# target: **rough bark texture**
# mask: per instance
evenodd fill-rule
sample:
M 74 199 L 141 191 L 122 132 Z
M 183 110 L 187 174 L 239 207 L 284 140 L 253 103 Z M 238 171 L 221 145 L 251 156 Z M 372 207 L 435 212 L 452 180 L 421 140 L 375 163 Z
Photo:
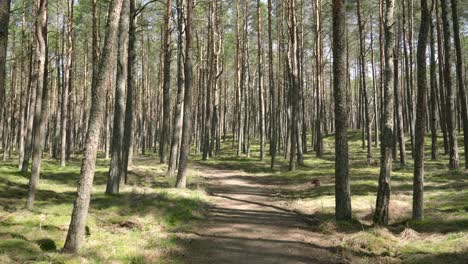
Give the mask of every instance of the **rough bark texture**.
M 452 6 L 452 16 L 453 24 L 455 49 L 456 53 L 456 73 L 457 77 L 458 89 L 460 100 L 461 107 L 460 108 L 461 113 L 464 136 L 465 165 L 465 170 L 468 169 L 468 119 L 467 100 L 466 96 L 464 80 L 463 75 L 463 56 L 461 43 L 460 38 L 460 34 L 458 14 L 458 0 L 451 0 Z M 466 9 L 466 2 L 465 7 Z
M 122 147 L 124 130 L 125 108 L 125 92 L 128 74 L 127 72 L 128 66 L 128 52 L 129 14 L 129 1 L 124 1 L 120 17 L 118 39 L 117 75 L 116 79 L 114 100 L 114 112 L 112 138 L 111 158 L 106 189 L 106 194 L 114 194 L 119 193 L 119 189 L 122 173 Z
M 136 85 L 136 20 L 135 22 L 136 16 L 135 0 L 130 0 L 130 18 L 129 31 L 128 54 L 127 83 L 127 91 L 126 98 L 125 115 L 124 132 L 123 139 L 122 162 L 122 171 L 124 179 L 126 185 L 128 177 L 128 168 L 131 161 L 132 149 L 134 137 L 133 130 L 133 125 L 134 113 L 133 107 L 134 93 L 134 89 Z
M 115 51 L 119 21 L 123 1 L 129 0 L 116 0 L 110 2 L 109 9 L 109 15 L 106 27 L 106 34 L 103 46 L 103 52 L 99 64 L 96 82 L 92 89 L 92 101 L 89 120 L 83 159 L 81 167 L 81 171 L 77 191 L 77 195 L 75 200 L 70 224 L 64 248 L 64 252 L 78 252 L 83 238 L 91 195 L 91 192 L 95 170 L 96 157 L 100 130 L 102 126 L 104 113 L 104 107 L 106 92 L 107 79 L 111 71 L 116 58 Z
M 443 37 L 444 53 L 445 57 L 444 64 L 444 82 L 446 90 L 446 116 L 447 130 L 449 142 L 449 167 L 451 170 L 458 169 L 459 165 L 459 160 L 457 142 L 457 134 L 455 126 L 456 125 L 455 112 L 456 105 L 455 104 L 455 91 L 453 88 L 452 83 L 451 46 L 450 41 L 451 37 L 448 16 L 448 9 L 446 0 L 440 0 L 442 12 Z
M 260 0 L 257 0 L 257 15 L 258 21 L 257 48 L 258 54 L 257 58 L 258 68 L 258 81 L 259 103 L 259 117 L 260 121 L 259 125 L 260 139 L 260 160 L 264 160 L 265 156 L 265 112 L 264 95 L 264 91 L 263 57 L 263 52 L 262 29 L 262 22 L 261 15 Z
M 271 134 L 270 141 L 271 169 L 274 168 L 277 149 L 277 139 L 278 135 L 277 128 L 278 130 L 277 121 L 277 116 L 276 112 L 277 107 L 276 102 L 277 93 L 275 89 L 275 85 L 274 80 L 275 78 L 273 70 L 273 60 L 272 25 L 272 0 L 268 0 L 268 53 L 269 75 L 270 102 L 270 122 Z
M 388 212 L 390 197 L 390 179 L 392 168 L 392 162 L 393 140 L 394 133 L 393 129 L 394 102 L 394 98 L 392 90 L 394 78 L 393 73 L 393 49 L 395 40 L 394 27 L 394 6 L 395 0 L 385 0 L 384 31 L 385 40 L 384 45 L 385 71 L 383 87 L 383 97 L 384 95 L 382 122 L 381 157 L 380 171 L 375 212 L 373 220 L 374 224 L 381 225 L 388 225 Z
M 72 74 L 73 64 L 73 54 L 74 44 L 73 39 L 73 14 L 74 6 L 73 1 L 68 1 L 68 50 L 66 67 L 65 78 L 63 85 L 62 95 L 61 116 L 61 126 L 60 131 L 61 135 L 61 139 L 60 150 L 61 148 L 60 157 L 60 166 L 65 168 L 66 161 L 67 139 L 67 134 L 68 112 L 68 102 L 69 92 L 71 89 L 73 82 Z
M 192 124 L 192 97 L 193 75 L 192 55 L 193 29 L 194 0 L 187 0 L 186 34 L 186 46 L 184 71 L 185 75 L 185 84 L 184 107 L 184 116 L 182 138 L 181 148 L 180 152 L 179 165 L 176 184 L 177 188 L 186 188 L 186 171 L 190 149 Z
M 184 26 L 184 11 L 183 7 L 182 0 L 177 0 L 178 32 L 178 43 L 177 66 L 177 100 L 175 108 L 175 112 L 173 130 L 171 144 L 171 149 L 169 162 L 168 167 L 168 175 L 171 176 L 175 173 L 179 156 L 180 142 L 182 130 L 183 118 L 184 89 L 184 60 L 183 62 L 184 55 L 183 46 Z
M 47 65 L 48 61 L 47 38 L 47 23 L 48 19 L 47 4 L 47 0 L 38 0 L 38 9 L 36 21 L 36 54 L 38 73 L 35 110 L 33 124 L 32 153 L 32 165 L 31 174 L 29 182 L 29 190 L 26 208 L 30 210 L 34 208 L 35 193 L 39 180 L 42 155 L 44 144 L 46 129 L 48 109 L 47 101 L 48 95 Z
M 336 220 L 349 220 L 352 216 L 350 188 L 349 173 L 348 145 L 347 132 L 348 111 L 347 107 L 346 74 L 346 8 L 346 0 L 333 0 L 333 74 L 334 78 L 333 83 L 333 89 L 335 105 L 335 196 L 335 202 L 336 206 L 335 213 Z
M 430 111 L 431 113 L 430 117 L 431 121 L 431 159 L 436 161 L 438 157 L 437 134 L 437 67 L 435 54 L 436 54 L 435 48 L 435 44 L 434 19 L 432 14 L 430 21 L 430 78 L 431 92 L 430 101 L 431 107 Z M 435 2 L 438 0 L 432 0 L 432 13 L 434 12 Z M 441 76 L 438 77 L 441 78 Z
M 172 0 L 166 0 L 166 10 L 164 24 L 165 24 L 163 52 L 164 61 L 163 72 L 163 106 L 162 133 L 160 139 L 159 154 L 161 163 L 166 163 L 167 159 L 167 147 L 169 142 L 170 136 L 170 102 L 171 104 L 170 96 L 171 74 L 170 76 L 171 65 L 172 49 L 171 45 L 172 23 Z
M 361 83 L 361 87 L 363 94 L 363 98 L 365 121 L 365 127 L 367 143 L 367 158 L 369 165 L 372 161 L 372 138 L 371 134 L 372 128 L 369 105 L 368 95 L 366 83 L 366 70 L 367 66 L 365 53 L 366 54 L 365 40 L 364 29 L 364 24 L 361 17 L 361 7 L 360 0 L 357 0 L 357 11 L 359 35 L 360 57 L 360 61 Z
M 8 35 L 9 27 L 10 5 L 10 0 L 1 0 L 0 5 L 0 121 L 3 120 L 3 112 L 5 104 L 4 102 L 5 98 L 6 90 L 6 61 L 7 55 Z
M 424 174 L 424 143 L 426 124 L 427 102 L 426 104 L 427 90 L 426 67 L 426 51 L 430 22 L 430 15 L 427 4 L 427 0 L 421 0 L 421 23 L 418 41 L 417 54 L 417 103 L 416 107 L 417 111 L 416 115 L 415 134 L 414 171 L 413 194 L 413 212 L 412 216 L 414 220 L 423 220 L 423 196 Z
M 298 95 L 299 91 L 298 86 L 298 76 L 297 53 L 298 44 L 297 31 L 296 0 L 290 0 L 288 12 L 289 12 L 289 17 L 288 26 L 290 39 L 289 40 L 288 67 L 289 72 L 290 100 L 291 108 L 290 135 L 290 145 L 289 170 L 291 171 L 295 170 L 298 141 L 297 126 L 299 110 L 299 100 Z

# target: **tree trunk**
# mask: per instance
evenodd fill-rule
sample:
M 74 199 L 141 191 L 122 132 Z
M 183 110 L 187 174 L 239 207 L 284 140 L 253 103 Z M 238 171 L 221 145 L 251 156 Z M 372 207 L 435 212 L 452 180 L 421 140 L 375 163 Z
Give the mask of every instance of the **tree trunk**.
M 259 103 L 259 118 L 260 124 L 259 122 L 260 138 L 260 160 L 264 160 L 265 156 L 265 115 L 264 92 L 263 63 L 263 52 L 262 29 L 262 24 L 260 4 L 260 0 L 257 0 L 257 15 L 258 25 L 257 44 L 258 42 L 257 48 L 258 54 L 257 58 L 258 66 L 258 81 Z
M 333 12 L 333 74 L 334 78 L 333 85 L 333 89 L 335 104 L 335 201 L 336 205 L 335 216 L 337 220 L 350 220 L 352 216 L 349 171 L 348 148 L 347 130 L 348 118 L 346 80 L 346 74 L 347 70 L 346 65 L 346 0 L 334 0 L 332 8 Z
M 378 188 L 375 213 L 373 219 L 374 224 L 381 225 L 388 225 L 388 212 L 390 197 L 390 177 L 392 169 L 393 133 L 393 121 L 394 111 L 393 107 L 394 103 L 393 88 L 393 49 L 395 40 L 394 27 L 394 6 L 395 0 L 385 0 L 384 34 L 385 38 L 384 49 L 385 65 L 384 88 L 383 97 L 384 95 L 383 116 L 382 115 L 383 120 L 381 150 L 381 162 Z
M 456 126 L 455 111 L 455 91 L 452 86 L 451 48 L 450 39 L 450 32 L 448 16 L 448 12 L 447 1 L 443 0 L 440 0 L 442 11 L 442 20 L 443 30 L 445 59 L 444 64 L 444 82 L 446 90 L 446 114 L 447 130 L 449 142 L 449 169 L 453 170 L 458 169 L 459 165 L 459 159 L 458 154 Z
M 435 54 L 435 45 L 434 18 L 433 14 L 436 0 L 432 0 L 432 7 L 431 11 L 432 11 L 430 22 L 430 80 L 431 92 L 430 101 L 431 107 L 430 111 L 431 113 L 430 117 L 431 121 L 431 160 L 437 160 L 438 156 L 437 131 L 437 74 Z M 443 78 L 440 75 L 439 78 Z
M 186 30 L 185 29 L 186 38 L 185 49 L 186 49 L 184 70 L 185 76 L 185 84 L 184 107 L 184 116 L 181 149 L 180 154 L 179 165 L 176 184 L 177 188 L 186 188 L 186 171 L 190 149 L 191 134 L 192 126 L 192 97 L 193 75 L 192 55 L 193 27 L 194 5 L 194 0 L 187 0 L 187 5 Z
M 458 13 L 458 0 L 451 0 L 452 6 L 452 14 L 454 35 L 454 39 L 456 55 L 456 72 L 458 84 L 458 89 L 461 107 L 460 108 L 462 120 L 464 136 L 464 142 L 465 164 L 465 170 L 468 170 L 468 118 L 467 101 L 464 82 L 463 77 L 463 56 L 461 43 L 460 39 L 460 35 Z
M 78 183 L 77 194 L 74 205 L 70 223 L 63 251 L 75 253 L 78 252 L 83 238 L 90 200 L 94 175 L 99 136 L 104 114 L 104 109 L 103 104 L 106 91 L 107 80 L 112 68 L 116 56 L 115 51 L 120 14 L 122 9 L 122 2 L 127 0 L 116 0 L 109 3 L 109 14 L 106 29 L 106 36 L 105 36 L 103 53 L 99 63 L 96 82 L 92 89 L 93 94 L 88 129 L 85 146 L 84 155 L 81 167 L 80 179 Z
M 164 21 L 164 43 L 162 52 L 164 60 L 163 73 L 163 120 L 162 133 L 160 139 L 159 153 L 160 157 L 160 163 L 166 163 L 167 159 L 167 147 L 169 142 L 170 136 L 170 102 L 171 104 L 170 95 L 170 85 L 171 77 L 170 72 L 171 68 L 172 46 L 171 48 L 172 42 L 171 38 L 172 26 L 172 0 L 167 0 L 166 5 L 166 11 Z
M 38 73 L 36 100 L 33 127 L 32 152 L 32 165 L 28 196 L 26 207 L 27 209 L 32 210 L 34 206 L 35 194 L 39 179 L 42 152 L 44 145 L 45 136 L 47 125 L 48 106 L 47 102 L 48 98 L 48 73 L 47 66 L 48 62 L 47 31 L 48 12 L 47 11 L 47 0 L 38 0 L 37 4 L 36 37 L 36 54 Z
M 122 173 L 122 149 L 124 129 L 125 109 L 125 91 L 128 74 L 128 51 L 129 13 L 129 1 L 125 1 L 123 4 L 120 16 L 118 39 L 117 73 L 115 86 L 114 105 L 114 112 L 112 136 L 111 158 L 108 175 L 106 190 L 106 194 L 115 194 L 119 193 L 119 189 Z
M 272 0 L 268 0 L 268 57 L 269 73 L 268 75 L 269 79 L 270 101 L 270 122 L 271 134 L 270 141 L 271 169 L 274 169 L 277 150 L 277 139 L 278 135 L 277 116 L 277 108 L 276 101 L 277 93 L 275 87 L 274 78 L 275 78 L 273 70 L 273 54 L 272 31 Z
M 359 38 L 360 51 L 361 81 L 361 88 L 363 92 L 363 100 L 365 120 L 365 128 L 367 139 L 367 160 L 370 165 L 372 161 L 372 143 L 371 128 L 372 126 L 370 116 L 369 103 L 367 90 L 366 83 L 366 70 L 367 66 L 365 52 L 366 54 L 365 47 L 365 37 L 363 32 L 365 27 L 362 21 L 361 16 L 360 0 L 357 0 L 357 10 Z
M 10 5 L 10 0 L 2 0 L 0 3 L 0 126 L 5 121 L 1 122 L 3 118 L 3 113 L 5 105 L 6 85 L 6 61 L 7 57 L 8 35 L 9 27 Z
M 426 64 L 426 52 L 430 23 L 430 13 L 427 4 L 427 0 L 421 0 L 421 21 L 417 51 L 417 86 L 418 88 L 417 95 L 415 136 L 414 169 L 413 194 L 413 211 L 412 216 L 413 220 L 423 220 L 423 196 L 424 174 L 424 143 L 426 124 L 426 119 L 427 105 L 426 101 L 427 93 Z
M 135 0 L 130 0 L 130 16 L 129 31 L 128 54 L 127 79 L 127 88 L 125 112 L 124 129 L 123 141 L 122 158 L 122 171 L 124 179 L 124 183 L 127 184 L 128 178 L 128 168 L 131 163 L 132 154 L 134 137 L 133 126 L 134 112 L 133 107 L 134 93 L 134 89 L 136 85 L 136 17 Z
M 65 167 L 66 158 L 67 140 L 67 136 L 68 110 L 68 103 L 69 91 L 71 91 L 71 87 L 73 82 L 72 73 L 73 61 L 73 50 L 74 46 L 73 39 L 73 15 L 74 5 L 73 1 L 69 1 L 68 4 L 68 49 L 66 69 L 65 75 L 65 79 L 63 85 L 62 95 L 61 116 L 61 141 L 60 164 L 61 167 Z
M 183 41 L 184 23 L 184 10 L 182 0 L 177 0 L 178 34 L 178 39 L 177 70 L 177 100 L 175 108 L 175 113 L 173 127 L 174 127 L 172 135 L 170 157 L 168 167 L 168 176 L 173 176 L 175 173 L 179 156 L 180 142 L 182 130 L 183 115 L 184 91 L 184 67 L 183 63 L 184 53 L 183 49 L 184 47 Z

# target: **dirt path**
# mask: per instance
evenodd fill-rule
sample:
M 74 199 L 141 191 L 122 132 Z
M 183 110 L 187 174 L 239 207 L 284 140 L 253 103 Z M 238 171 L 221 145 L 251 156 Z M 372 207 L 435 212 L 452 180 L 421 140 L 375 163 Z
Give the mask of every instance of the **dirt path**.
M 195 166 L 206 179 L 207 191 L 213 197 L 211 205 L 208 209 L 207 218 L 196 226 L 191 234 L 184 234 L 180 238 L 185 248 L 183 259 L 188 263 L 320 263 L 344 263 L 341 256 L 328 238 L 322 234 L 312 231 L 310 225 L 299 215 L 275 204 L 275 199 L 278 189 L 270 185 L 265 185 L 260 182 L 252 181 L 253 176 L 242 171 L 232 170 L 220 170 L 200 165 Z

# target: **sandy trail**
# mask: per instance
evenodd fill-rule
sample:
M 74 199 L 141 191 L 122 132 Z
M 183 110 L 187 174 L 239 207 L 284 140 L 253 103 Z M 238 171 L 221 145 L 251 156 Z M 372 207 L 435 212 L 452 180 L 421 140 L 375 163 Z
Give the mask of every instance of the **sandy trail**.
M 196 166 L 206 180 L 207 192 L 214 197 L 212 202 L 208 209 L 207 218 L 193 228 L 193 232 L 179 236 L 185 248 L 183 258 L 186 263 L 322 263 L 345 263 L 338 250 L 334 247 L 330 238 L 311 230 L 311 226 L 304 221 L 303 217 L 285 208 L 275 205 L 275 198 L 278 189 L 270 185 L 264 185 L 259 182 L 253 181 L 253 175 L 237 170 L 220 170 L 200 165 Z

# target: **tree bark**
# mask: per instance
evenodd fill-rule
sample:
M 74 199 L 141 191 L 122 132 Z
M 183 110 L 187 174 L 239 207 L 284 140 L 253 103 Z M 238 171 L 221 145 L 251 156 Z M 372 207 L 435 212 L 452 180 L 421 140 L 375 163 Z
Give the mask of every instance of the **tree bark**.
M 177 100 L 175 108 L 174 127 L 172 135 L 170 157 L 168 167 L 168 176 L 174 176 L 177 166 L 177 162 L 179 158 L 180 142 L 182 130 L 183 115 L 184 91 L 184 49 L 183 41 L 184 33 L 184 10 L 182 0 L 177 0 L 178 34 L 178 38 L 177 71 Z
M 85 229 L 86 220 L 89 206 L 96 163 L 96 157 L 100 130 L 102 126 L 104 111 L 103 103 L 105 98 L 107 81 L 109 75 L 116 57 L 115 50 L 120 15 L 123 1 L 129 0 L 116 0 L 110 2 L 109 9 L 109 14 L 106 27 L 106 33 L 103 52 L 99 64 L 96 82 L 92 89 L 93 94 L 88 129 L 85 146 L 84 155 L 81 167 L 80 179 L 78 183 L 77 194 L 74 205 L 70 223 L 63 251 L 77 253 L 81 245 Z
M 449 169 L 453 170 L 458 169 L 459 165 L 459 161 L 458 150 L 456 126 L 455 110 L 455 91 L 452 85 L 451 49 L 450 38 L 451 40 L 448 16 L 448 12 L 447 1 L 443 0 L 440 0 L 442 11 L 442 20 L 444 43 L 443 41 L 445 58 L 444 63 L 444 82 L 446 90 L 446 114 L 447 130 L 449 142 Z
M 29 182 L 29 188 L 28 197 L 26 205 L 27 209 L 32 210 L 34 206 L 35 194 L 39 179 L 42 151 L 44 146 L 45 136 L 47 126 L 48 104 L 48 73 L 47 69 L 48 59 L 47 34 L 47 27 L 48 15 L 47 8 L 48 0 L 38 0 L 37 5 L 36 36 L 36 55 L 38 71 L 38 77 L 36 89 L 36 100 L 33 127 L 32 150 L 32 165 L 31 174 Z
M 124 131 L 123 139 L 122 160 L 122 171 L 124 179 L 124 183 L 127 184 L 128 178 L 128 168 L 131 163 L 133 143 L 134 139 L 133 125 L 134 113 L 133 107 L 134 93 L 134 89 L 136 86 L 136 15 L 135 0 L 130 0 L 130 16 L 129 31 L 128 54 L 127 81 L 127 88 L 125 112 Z
M 190 149 L 191 134 L 192 126 L 192 97 L 193 75 L 192 55 L 193 29 L 194 0 L 187 0 L 187 9 L 186 26 L 185 61 L 184 69 L 185 77 L 185 84 L 184 107 L 184 116 L 181 148 L 180 155 L 178 172 L 176 184 L 177 188 L 186 188 L 186 171 Z
M 384 96 L 383 115 L 383 120 L 381 150 L 381 162 L 378 188 L 375 213 L 373 219 L 374 224 L 381 225 L 388 225 L 388 212 L 390 197 L 390 179 L 392 168 L 393 134 L 394 135 L 393 121 L 394 111 L 393 107 L 394 103 L 394 98 L 392 90 L 394 81 L 393 74 L 393 49 L 395 40 L 394 27 L 394 6 L 395 0 L 385 0 L 384 31 L 385 41 L 384 45 L 385 69 L 383 96 Z
M 438 156 L 437 131 L 437 74 L 435 54 L 436 53 L 435 48 L 435 37 L 434 26 L 435 28 L 433 14 L 431 14 L 430 25 L 430 78 L 431 92 L 430 101 L 431 107 L 430 111 L 431 113 L 430 117 L 431 121 L 431 160 L 437 160 Z M 432 0 L 432 13 L 434 12 L 435 2 L 438 0 Z M 440 75 L 439 78 L 443 78 Z
M 172 0 L 167 0 L 166 5 L 166 11 L 164 21 L 164 43 L 162 52 L 163 52 L 164 63 L 163 70 L 163 116 L 162 133 L 160 139 L 159 153 L 160 157 L 160 163 L 166 163 L 167 159 L 167 147 L 169 142 L 170 136 L 170 102 L 171 104 L 170 95 L 170 84 L 171 79 L 170 72 L 171 68 L 172 46 L 171 48 L 172 42 L 171 38 L 172 32 Z
M 335 218 L 338 220 L 349 220 L 352 218 L 351 199 L 349 173 L 348 142 L 347 136 L 348 114 L 347 101 L 346 80 L 347 76 L 346 59 L 346 0 L 334 0 L 332 8 L 333 12 L 333 74 L 334 78 L 333 83 L 333 89 L 335 104 L 335 195 Z
M 458 93 L 460 100 L 460 109 L 461 113 L 464 136 L 465 166 L 465 170 L 468 170 L 468 118 L 467 101 L 464 82 L 463 73 L 463 56 L 461 43 L 460 38 L 460 34 L 458 14 L 458 0 L 451 0 L 452 6 L 452 15 L 454 35 L 454 39 L 456 55 L 456 72 L 458 84 Z
M 68 110 L 68 103 L 69 91 L 71 91 L 71 87 L 73 82 L 72 73 L 73 61 L 73 51 L 74 47 L 73 38 L 73 15 L 74 5 L 73 1 L 68 1 L 68 48 L 66 70 L 65 75 L 65 79 L 63 85 L 62 95 L 61 110 L 61 139 L 60 166 L 65 168 L 66 160 L 67 138 Z
M 277 92 L 275 88 L 274 76 L 273 67 L 273 54 L 272 31 L 272 0 L 268 0 L 268 57 L 269 73 L 268 75 L 269 79 L 270 101 L 270 124 L 271 132 L 270 143 L 271 169 L 274 169 L 277 150 L 277 143 L 278 131 L 277 120 L 277 107 L 276 102 Z
M 257 0 L 257 20 L 258 22 L 257 27 L 258 31 L 257 38 L 257 56 L 258 70 L 257 68 L 258 74 L 258 82 L 259 104 L 259 118 L 260 146 L 260 160 L 264 160 L 265 156 L 265 113 L 264 92 L 263 63 L 263 52 L 262 29 L 262 22 L 261 15 L 260 0 Z
M 2 0 L 0 3 L 0 125 L 3 124 L 4 120 L 2 121 L 3 117 L 3 113 L 5 105 L 6 85 L 6 64 L 7 54 L 8 38 L 9 28 L 10 6 L 10 0 Z
M 370 165 L 372 161 L 372 135 L 371 137 L 372 126 L 370 116 L 369 103 L 367 90 L 366 83 L 366 70 L 367 66 L 366 62 L 365 49 L 365 37 L 363 32 L 365 27 L 361 17 L 361 7 L 360 0 L 357 0 L 357 13 L 358 21 L 359 41 L 360 49 L 361 83 L 361 87 L 363 94 L 363 100 L 365 120 L 365 128 L 367 139 L 367 160 Z
M 423 216 L 424 200 L 423 202 L 424 170 L 424 143 L 426 124 L 426 119 L 427 105 L 426 101 L 427 93 L 426 64 L 426 52 L 430 23 L 430 13 L 427 4 L 427 0 L 421 0 L 421 21 L 417 51 L 417 86 L 418 88 L 417 95 L 415 135 L 414 170 L 413 193 L 413 211 L 412 216 L 413 220 L 422 220 Z
M 129 1 L 125 1 L 123 4 L 120 16 L 118 39 L 117 73 L 115 85 L 114 106 L 114 112 L 112 136 L 111 158 L 108 175 L 106 190 L 106 194 L 115 194 L 119 193 L 119 189 L 122 173 L 122 149 L 124 129 L 125 109 L 125 92 L 128 74 L 128 55 L 129 21 L 130 19 L 129 14 L 130 10 Z

